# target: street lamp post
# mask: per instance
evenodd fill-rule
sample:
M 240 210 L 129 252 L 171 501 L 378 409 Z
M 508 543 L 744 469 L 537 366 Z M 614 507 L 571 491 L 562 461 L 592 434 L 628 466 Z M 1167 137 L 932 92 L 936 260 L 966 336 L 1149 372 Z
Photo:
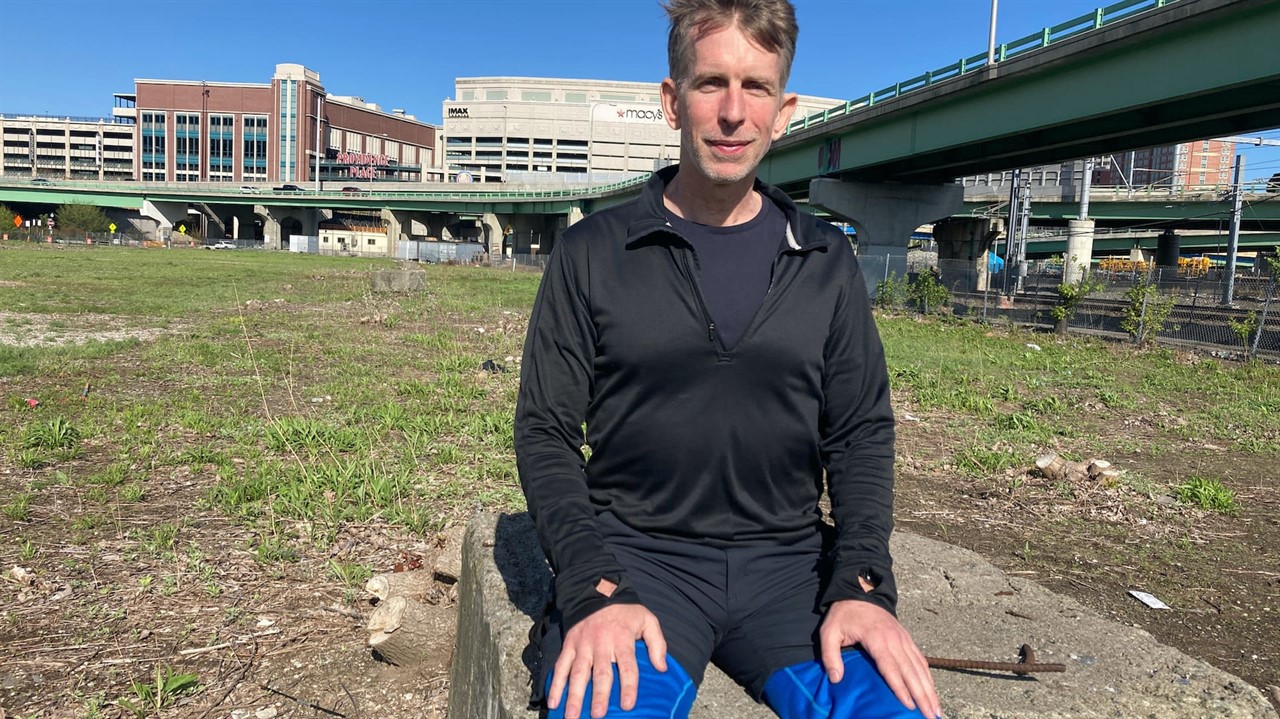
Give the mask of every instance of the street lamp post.
M 316 125 L 316 140 L 314 152 L 315 160 L 315 188 L 318 193 L 322 190 L 321 172 L 322 142 L 322 105 L 324 97 L 324 92 L 317 92 L 315 121 Z
M 997 8 L 998 0 L 991 0 L 989 39 L 988 51 L 986 65 L 989 69 L 994 64 L 995 58 L 996 32 Z

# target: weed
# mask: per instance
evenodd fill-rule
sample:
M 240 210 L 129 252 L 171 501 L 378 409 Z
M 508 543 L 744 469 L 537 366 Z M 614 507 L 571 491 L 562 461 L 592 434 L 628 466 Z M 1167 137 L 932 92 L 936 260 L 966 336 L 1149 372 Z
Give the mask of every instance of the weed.
M 120 488 L 119 493 L 121 500 L 128 503 L 134 503 L 141 502 L 146 496 L 146 489 L 141 483 L 137 481 L 124 485 Z
M 1103 290 L 1103 285 L 1101 281 L 1086 274 L 1074 283 L 1064 283 L 1057 288 L 1060 303 L 1052 308 L 1051 314 L 1057 322 L 1057 332 L 1065 335 L 1069 323 L 1079 307 L 1089 296 Z
M 44 423 L 28 426 L 23 442 L 23 447 L 30 448 L 60 449 L 73 447 L 80 440 L 80 432 L 66 419 L 60 415 Z
M 1238 508 L 1234 492 L 1227 488 L 1217 479 L 1193 475 L 1175 489 L 1175 498 L 1179 501 L 1206 510 L 1229 514 L 1235 513 Z
M 173 550 L 179 527 L 173 524 L 166 523 L 152 527 L 150 533 L 141 540 L 142 547 L 151 555 L 157 556 Z
M 118 701 L 119 706 L 140 719 L 150 715 L 159 715 L 161 711 L 172 706 L 176 700 L 184 696 L 196 693 L 202 689 L 197 675 L 193 673 L 179 673 L 171 667 L 157 665 L 153 683 L 143 682 L 134 682 L 130 689 L 134 698 L 121 697 Z
M 362 586 L 372 575 L 372 570 L 368 567 L 359 563 L 343 562 L 331 559 L 327 565 L 328 573 L 334 578 L 340 581 L 346 588 L 356 588 Z
M 19 545 L 19 557 L 21 561 L 28 561 L 32 559 L 37 555 L 38 551 L 33 542 L 29 538 Z
M 1129 304 L 1125 309 L 1121 326 L 1138 345 L 1150 345 L 1164 328 L 1176 300 L 1176 296 L 1162 294 L 1156 284 L 1148 278 L 1144 278 L 1129 288 L 1124 295 Z
M 270 536 L 263 538 L 255 544 L 251 544 L 250 549 L 253 553 L 256 561 L 262 564 L 270 564 L 282 562 L 293 563 L 299 561 L 299 555 L 296 549 L 284 538 L 277 536 Z
M 38 469 L 49 464 L 44 452 L 40 448 L 32 447 L 26 447 L 18 451 L 16 457 L 16 463 L 20 468 L 27 469 Z
M 14 521 L 26 521 L 30 519 L 30 502 L 32 495 L 28 493 L 20 493 L 8 504 L 3 507 L 3 512 L 5 516 Z
M 919 310 L 927 314 L 944 312 L 950 302 L 951 296 L 949 290 L 939 282 L 936 272 L 932 268 L 918 274 L 916 280 L 910 283 L 907 295 L 916 305 Z
M 999 448 L 971 447 L 961 451 L 956 457 L 955 463 L 957 467 L 973 475 L 982 476 L 992 475 L 1019 464 L 1022 460 L 1011 450 Z
M 906 277 L 899 276 L 896 272 L 891 272 L 882 280 L 875 285 L 875 306 L 884 309 L 898 309 L 904 307 L 907 300 L 909 287 Z

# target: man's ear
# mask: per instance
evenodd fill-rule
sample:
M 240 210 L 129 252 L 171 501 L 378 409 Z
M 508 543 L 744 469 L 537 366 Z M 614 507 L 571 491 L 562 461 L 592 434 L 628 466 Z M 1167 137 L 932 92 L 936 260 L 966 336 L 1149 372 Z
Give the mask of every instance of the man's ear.
M 795 93 L 786 93 L 776 118 L 772 134 L 772 140 L 777 141 L 785 131 L 798 105 L 798 95 Z
M 668 77 L 662 81 L 660 86 L 662 107 L 667 124 L 674 130 L 680 130 L 680 123 L 678 101 L 678 86 L 675 80 Z

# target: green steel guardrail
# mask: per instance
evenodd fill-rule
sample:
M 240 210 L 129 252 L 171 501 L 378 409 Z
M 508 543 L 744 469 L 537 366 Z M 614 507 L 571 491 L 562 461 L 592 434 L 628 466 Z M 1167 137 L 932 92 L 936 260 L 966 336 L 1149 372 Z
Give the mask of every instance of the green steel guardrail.
M 281 191 L 264 188 L 254 191 L 247 191 L 234 187 L 210 186 L 206 184 L 196 186 L 192 183 L 166 183 L 162 186 L 134 183 L 78 182 L 74 181 L 50 180 L 48 184 L 30 184 L 29 179 L 10 183 L 0 178 L 0 187 L 16 188 L 67 189 L 85 189 L 107 193 L 114 192 L 157 195 L 171 194 L 255 197 L 321 197 L 359 199 L 410 199 L 451 201 L 474 200 L 490 202 L 518 200 L 575 199 L 605 195 L 643 185 L 649 178 L 649 174 L 604 185 L 565 189 L 545 190 L 484 192 L 365 190 L 357 192 L 344 192 L 340 190 L 304 190 Z
M 1001 62 L 1098 29 L 1141 13 L 1171 4 L 1178 0 L 1122 0 L 1114 4 L 1096 9 L 1083 15 L 998 46 L 995 55 L 995 62 Z M 983 52 L 952 64 L 891 85 L 835 107 L 794 120 L 789 124 L 783 135 L 816 126 L 847 115 L 857 109 L 870 106 L 981 69 L 987 65 L 987 53 Z

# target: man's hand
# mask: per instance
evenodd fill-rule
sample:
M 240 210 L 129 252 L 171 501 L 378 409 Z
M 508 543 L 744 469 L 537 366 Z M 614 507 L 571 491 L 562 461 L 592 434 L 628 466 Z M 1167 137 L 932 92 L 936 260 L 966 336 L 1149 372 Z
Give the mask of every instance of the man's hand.
M 594 682 L 589 714 L 593 719 L 600 719 L 606 715 L 613 678 L 612 664 L 617 664 L 620 684 L 620 702 L 622 710 L 630 711 L 637 701 L 639 672 L 635 657 L 635 641 L 645 641 L 651 662 L 658 671 L 666 672 L 666 644 L 656 616 L 643 606 L 636 604 L 615 604 L 592 613 L 569 630 L 555 667 L 548 697 L 548 708 L 554 709 L 559 706 L 566 683 L 569 691 L 565 712 L 566 719 L 579 719 L 588 681 Z M 602 579 L 597 589 L 608 597 L 616 587 Z
M 871 657 L 881 675 L 902 704 L 909 708 L 917 708 L 928 718 L 941 717 L 941 707 L 926 660 L 908 633 L 893 615 L 873 603 L 857 600 L 842 600 L 831 603 L 819 632 L 823 665 L 832 684 L 840 682 L 845 671 L 840 649 L 859 643 Z

